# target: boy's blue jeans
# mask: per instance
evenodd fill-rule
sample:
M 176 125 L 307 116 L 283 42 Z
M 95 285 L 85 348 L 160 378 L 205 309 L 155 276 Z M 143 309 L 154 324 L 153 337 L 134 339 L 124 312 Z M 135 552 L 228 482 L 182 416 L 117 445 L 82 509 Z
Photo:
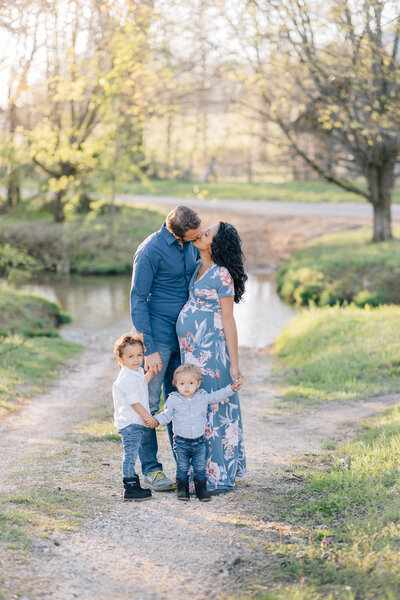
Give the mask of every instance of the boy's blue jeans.
M 123 447 L 123 460 L 122 464 L 123 476 L 125 478 L 132 478 L 136 476 L 135 465 L 144 432 L 146 428 L 145 426 L 138 424 L 131 424 L 118 431 L 122 437 Z
M 184 481 L 188 476 L 190 464 L 192 464 L 195 479 L 206 480 L 206 439 L 204 435 L 200 437 L 193 439 L 186 438 L 175 435 L 174 438 L 174 450 L 176 455 L 177 467 L 176 478 Z
M 161 390 L 163 386 L 164 397 L 165 401 L 174 388 L 172 384 L 173 374 L 175 370 L 180 364 L 180 354 L 178 349 L 174 348 L 155 340 L 156 349 L 159 353 L 161 357 L 163 365 L 162 371 L 155 375 L 150 381 L 148 386 L 150 411 L 152 415 L 159 411 Z M 146 427 L 139 453 L 143 475 L 147 475 L 150 472 L 162 470 L 162 465 L 157 458 L 158 448 L 156 429 L 152 429 Z M 172 448 L 172 423 L 167 425 L 170 442 Z

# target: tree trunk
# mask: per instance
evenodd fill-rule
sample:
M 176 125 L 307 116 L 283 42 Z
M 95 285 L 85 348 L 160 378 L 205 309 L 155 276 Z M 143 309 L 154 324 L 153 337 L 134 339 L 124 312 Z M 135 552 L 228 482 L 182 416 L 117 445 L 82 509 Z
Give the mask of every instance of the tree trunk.
M 214 167 L 216 160 L 216 156 L 212 156 L 208 167 L 204 178 L 204 183 L 209 183 L 211 178 L 212 177 L 216 177 L 215 169 Z
M 53 199 L 53 214 L 55 222 L 61 223 L 65 220 L 64 207 L 64 202 L 65 190 L 59 190 L 55 195 Z
M 113 246 L 114 236 L 115 210 L 116 183 L 116 176 L 114 171 L 111 176 L 111 184 L 110 207 L 109 231 L 109 246 Z M 117 164 L 117 156 L 116 160 L 115 164 Z
M 391 199 L 394 182 L 394 170 L 395 162 L 391 161 L 381 166 L 373 166 L 369 174 L 368 183 L 370 194 L 370 200 L 373 206 L 374 212 L 373 235 L 373 241 L 376 242 L 386 241 L 392 238 L 391 219 Z
M 391 208 L 390 204 L 388 205 L 373 204 L 374 213 L 373 228 L 373 242 L 379 242 L 388 240 L 392 238 L 391 223 Z
M 21 199 L 20 183 L 19 178 L 19 173 L 17 169 L 12 170 L 8 179 L 7 194 L 7 202 L 10 207 L 16 206 L 20 203 Z

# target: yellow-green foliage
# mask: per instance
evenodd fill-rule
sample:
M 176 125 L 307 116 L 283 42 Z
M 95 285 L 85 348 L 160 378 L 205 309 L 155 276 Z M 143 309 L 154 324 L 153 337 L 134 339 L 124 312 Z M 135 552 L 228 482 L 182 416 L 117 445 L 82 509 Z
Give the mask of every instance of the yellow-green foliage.
M 396 306 L 386 306 L 368 310 L 351 306 L 343 308 L 335 307 L 306 310 L 285 327 L 278 337 L 274 345 L 276 353 L 283 358 L 283 365 L 288 368 L 282 388 L 282 397 L 283 401 L 307 402 L 330 401 L 354 398 L 380 391 L 400 390 L 400 337 L 396 334 L 400 329 L 400 308 Z
M 93 211 L 85 215 L 72 215 L 62 224 L 52 223 L 45 214 L 41 220 L 37 219 L 31 221 L 29 211 L 19 213 L 19 220 L 10 217 L 0 224 L 0 243 L 6 244 L 18 251 L 34 256 L 36 260 L 44 269 L 52 271 L 56 270 L 95 274 L 115 274 L 129 272 L 132 268 L 132 256 L 140 242 L 151 233 L 159 229 L 165 218 L 162 213 L 152 210 L 133 208 L 126 206 L 117 206 L 113 226 L 113 230 L 111 234 L 110 223 L 109 206 L 103 203 L 97 212 Z

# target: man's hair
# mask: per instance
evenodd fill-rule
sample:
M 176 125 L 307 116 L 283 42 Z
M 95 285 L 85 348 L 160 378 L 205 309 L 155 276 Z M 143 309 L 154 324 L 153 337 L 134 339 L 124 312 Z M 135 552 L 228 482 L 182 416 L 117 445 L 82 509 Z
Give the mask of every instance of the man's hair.
M 179 238 L 183 238 L 188 230 L 199 228 L 201 223 L 199 215 L 191 208 L 184 206 L 177 206 L 167 215 L 166 222 L 167 229 Z
M 126 333 L 121 336 L 115 343 L 114 348 L 114 353 L 117 357 L 119 363 L 122 356 L 123 352 L 126 347 L 130 345 L 140 345 L 142 348 L 144 354 L 146 350 L 143 339 L 143 335 L 138 332 L 134 333 Z
M 179 374 L 184 373 L 193 373 L 195 376 L 199 384 L 201 383 L 201 371 L 199 367 L 198 366 L 187 363 L 187 364 L 180 365 L 174 372 L 172 384 L 176 387 L 176 379 Z

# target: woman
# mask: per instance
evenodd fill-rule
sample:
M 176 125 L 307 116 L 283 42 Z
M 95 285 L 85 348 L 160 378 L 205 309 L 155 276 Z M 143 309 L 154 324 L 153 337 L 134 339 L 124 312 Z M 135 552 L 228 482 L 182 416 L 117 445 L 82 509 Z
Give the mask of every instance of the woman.
M 191 363 L 200 367 L 202 374 L 202 388 L 210 392 L 228 385 L 232 380 L 241 383 L 242 375 L 239 368 L 237 331 L 233 311 L 234 302 L 239 302 L 243 295 L 247 277 L 244 271 L 240 237 L 234 227 L 228 223 L 220 222 L 209 227 L 194 244 L 198 248 L 201 260 L 194 271 L 189 287 L 189 298 L 178 317 L 177 326 L 177 333 L 180 345 L 182 363 Z M 236 392 L 227 402 L 211 406 L 208 413 L 205 435 L 208 441 L 207 472 L 208 487 L 211 492 L 223 492 L 233 488 L 236 477 L 243 477 L 246 473 L 246 466 L 241 415 L 238 393 Z

